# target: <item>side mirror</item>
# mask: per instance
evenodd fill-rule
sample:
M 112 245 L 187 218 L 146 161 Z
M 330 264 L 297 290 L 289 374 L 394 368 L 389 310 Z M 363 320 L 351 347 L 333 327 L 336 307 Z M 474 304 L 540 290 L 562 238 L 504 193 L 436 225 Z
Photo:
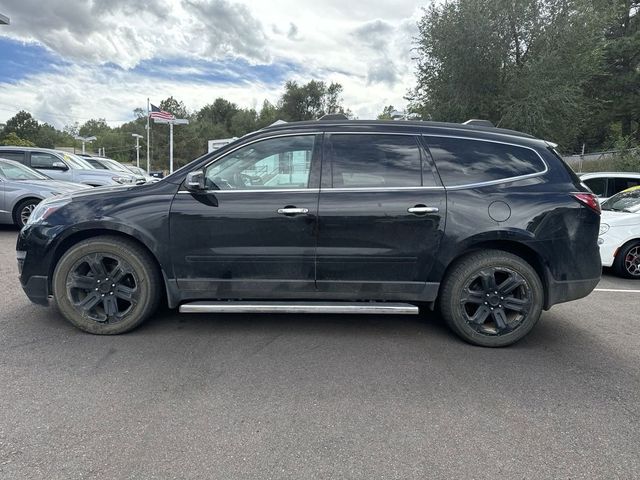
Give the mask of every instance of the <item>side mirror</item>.
M 205 190 L 205 177 L 203 171 L 194 171 L 188 173 L 186 177 L 185 184 L 186 189 L 193 192 L 200 192 Z
M 65 171 L 68 170 L 68 167 L 64 162 L 58 161 L 54 162 L 53 162 L 52 166 L 54 169 L 61 170 Z

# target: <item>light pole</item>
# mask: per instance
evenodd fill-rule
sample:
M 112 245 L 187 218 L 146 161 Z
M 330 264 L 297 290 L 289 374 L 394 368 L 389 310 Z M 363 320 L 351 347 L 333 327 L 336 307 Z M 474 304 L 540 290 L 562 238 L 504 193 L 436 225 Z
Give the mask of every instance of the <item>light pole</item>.
M 88 143 L 89 143 L 98 139 L 94 136 L 86 137 L 78 136 L 74 137 L 76 138 L 74 139 L 79 140 L 82 142 L 82 153 L 85 154 L 85 142 Z
M 169 124 L 169 174 L 173 173 L 173 125 L 182 125 L 190 123 L 188 119 L 168 119 L 154 118 L 154 123 L 165 124 Z
M 139 153 L 140 149 L 139 140 L 144 137 L 141 135 L 133 133 L 131 135 L 136 138 L 136 165 L 139 169 L 140 165 Z

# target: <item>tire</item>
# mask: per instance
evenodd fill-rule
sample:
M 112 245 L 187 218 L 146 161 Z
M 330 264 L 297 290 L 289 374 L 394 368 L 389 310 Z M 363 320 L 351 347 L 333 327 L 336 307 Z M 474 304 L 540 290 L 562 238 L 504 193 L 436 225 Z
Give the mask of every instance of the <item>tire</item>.
M 155 261 L 145 249 L 133 242 L 122 238 L 105 236 L 87 239 L 72 246 L 61 258 L 56 266 L 52 280 L 53 294 L 57 307 L 63 316 L 76 327 L 86 332 L 102 335 L 111 335 L 125 333 L 137 327 L 155 311 L 160 299 L 162 288 L 162 280 Z
M 475 345 L 487 347 L 504 347 L 517 342 L 530 332 L 539 319 L 542 311 L 544 295 L 543 285 L 535 269 L 521 258 L 513 254 L 498 250 L 488 250 L 472 253 L 457 261 L 446 275 L 440 295 L 440 311 L 449 328 L 465 341 Z
M 621 277 L 635 279 L 640 279 L 640 241 L 632 241 L 622 247 L 619 251 L 614 261 L 613 267 L 615 272 Z
M 41 201 L 40 199 L 30 198 L 31 199 L 26 199 L 17 204 L 14 209 L 13 216 L 14 223 L 17 227 L 22 228 L 25 224 L 33 210 Z

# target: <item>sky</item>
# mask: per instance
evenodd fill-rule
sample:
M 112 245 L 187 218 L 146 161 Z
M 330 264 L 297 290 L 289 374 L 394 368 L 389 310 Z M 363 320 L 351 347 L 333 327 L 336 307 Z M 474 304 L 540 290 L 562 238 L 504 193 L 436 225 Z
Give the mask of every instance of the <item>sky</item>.
M 403 98 L 414 83 L 413 43 L 423 3 L 405 0 L 262 0 L 0 0 L 0 12 L 10 18 L 10 25 L 0 25 L 0 122 L 5 121 L 21 109 L 29 110 L 37 119 L 59 127 L 93 118 L 103 118 L 113 126 L 133 119 L 133 109 L 146 107 L 147 96 L 155 104 L 172 95 L 194 111 L 222 96 L 242 107 L 259 109 L 265 99 L 275 104 L 287 79 L 305 83 L 313 79 L 342 84 L 344 104 L 360 119 L 375 118 L 387 104 L 402 110 L 406 103 Z

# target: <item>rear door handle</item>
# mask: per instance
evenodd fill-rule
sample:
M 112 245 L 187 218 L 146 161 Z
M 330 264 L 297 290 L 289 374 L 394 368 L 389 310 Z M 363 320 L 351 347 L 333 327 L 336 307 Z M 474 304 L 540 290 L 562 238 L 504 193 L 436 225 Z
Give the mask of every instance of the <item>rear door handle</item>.
M 278 215 L 279 214 L 286 215 L 307 214 L 309 210 L 307 208 L 289 207 L 285 207 L 277 210 Z
M 430 207 L 423 205 L 418 205 L 414 206 L 407 209 L 408 213 L 415 214 L 415 215 L 428 214 L 434 214 L 439 212 L 439 208 L 437 207 Z

